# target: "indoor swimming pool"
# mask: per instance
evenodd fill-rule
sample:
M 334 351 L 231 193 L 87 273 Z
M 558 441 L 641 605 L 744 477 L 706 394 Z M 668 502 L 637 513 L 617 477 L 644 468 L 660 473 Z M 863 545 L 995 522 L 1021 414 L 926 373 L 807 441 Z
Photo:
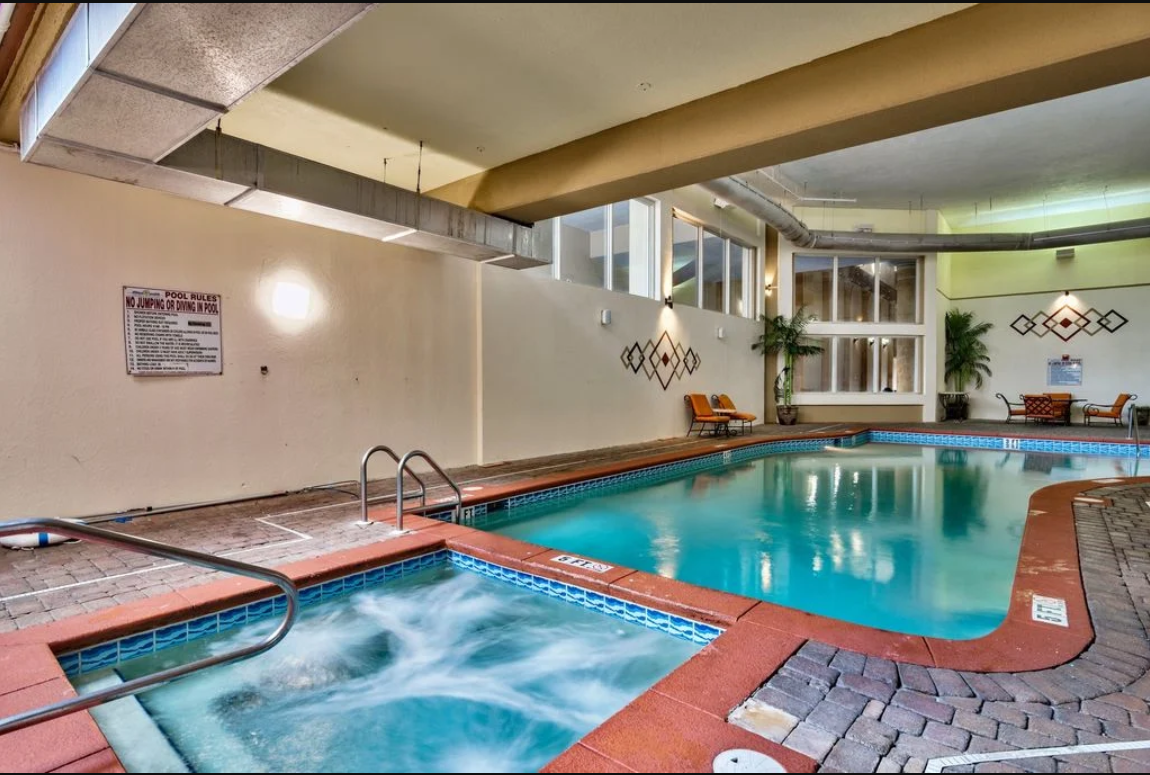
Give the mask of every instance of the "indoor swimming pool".
M 475 526 L 528 542 L 838 619 L 898 632 L 952 639 L 980 638 L 996 628 L 1007 612 L 1030 494 L 1057 481 L 1131 476 L 1136 459 L 1034 452 L 963 449 L 872 443 L 817 452 L 772 455 L 710 468 L 649 484 L 622 485 L 530 505 L 493 510 L 475 522 Z
M 307 607 L 286 639 L 271 651 L 246 661 L 213 668 L 131 698 L 121 699 L 91 711 L 129 772 L 415 772 L 534 772 L 695 653 L 701 645 L 656 630 L 445 564 L 436 567 Z M 131 678 L 261 639 L 276 623 L 270 619 L 138 657 L 73 679 L 79 690 Z

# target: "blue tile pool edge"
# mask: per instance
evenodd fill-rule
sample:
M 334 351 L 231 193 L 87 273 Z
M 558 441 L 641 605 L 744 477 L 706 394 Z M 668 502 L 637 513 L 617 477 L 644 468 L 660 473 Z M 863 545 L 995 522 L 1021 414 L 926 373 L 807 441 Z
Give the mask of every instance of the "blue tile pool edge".
M 446 564 L 508 583 L 604 614 L 704 646 L 724 631 L 720 628 L 568 584 L 517 571 L 450 550 L 442 549 L 306 587 L 300 589 L 301 608 L 343 595 L 387 583 L 430 568 Z M 286 597 L 282 594 L 254 602 L 57 655 L 57 659 L 66 676 L 71 678 L 125 661 L 283 613 L 286 608 Z
M 615 474 L 591 478 L 464 507 L 461 520 L 465 524 L 470 524 L 477 518 L 488 514 L 625 484 L 650 484 L 687 473 L 782 453 L 805 451 L 822 451 L 828 446 L 851 448 L 870 443 L 882 443 L 1031 452 L 1095 455 L 1109 457 L 1150 458 L 1150 445 L 1106 442 L 927 432 L 923 431 L 864 430 L 840 435 L 778 441 L 767 441 L 706 453 L 678 461 L 653 465 Z M 435 518 L 450 519 L 451 511 L 426 514 Z

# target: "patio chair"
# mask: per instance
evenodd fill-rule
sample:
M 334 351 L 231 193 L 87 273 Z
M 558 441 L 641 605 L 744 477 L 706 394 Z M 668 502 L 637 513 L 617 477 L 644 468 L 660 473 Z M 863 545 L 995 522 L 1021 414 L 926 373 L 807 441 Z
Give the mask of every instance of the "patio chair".
M 1116 425 L 1120 425 L 1122 421 L 1122 415 L 1126 404 L 1137 399 L 1137 394 L 1119 394 L 1115 401 L 1112 405 L 1094 404 L 1086 404 L 1083 411 L 1085 420 L 1087 425 L 1091 424 L 1091 419 L 1112 419 Z
M 1022 395 L 1025 414 L 1025 421 L 1048 422 L 1061 421 L 1063 417 L 1062 411 L 1056 408 L 1053 400 L 1047 395 L 1042 394 L 1038 395 Z
M 720 428 L 729 434 L 729 417 L 715 414 L 712 409 L 705 395 L 701 394 L 689 394 L 684 397 L 692 412 L 692 419 L 687 436 L 691 435 L 695 425 L 699 424 L 699 436 L 701 437 L 707 425 L 711 425 L 712 434 L 717 435 Z
M 1052 400 L 1054 407 L 1056 413 L 1061 413 L 1066 424 L 1070 424 L 1070 412 L 1073 396 L 1069 393 L 1044 393 Z
M 711 395 L 711 403 L 721 409 L 729 410 L 728 416 L 741 423 L 740 430 L 745 433 L 753 426 L 753 422 L 757 419 L 756 415 L 749 413 L 737 411 L 736 407 L 727 394 Z
M 1023 403 L 1012 403 L 1001 393 L 997 393 L 996 397 L 1002 400 L 1006 405 L 1008 414 L 1005 421 L 1009 424 L 1014 416 L 1025 416 L 1026 412 Z

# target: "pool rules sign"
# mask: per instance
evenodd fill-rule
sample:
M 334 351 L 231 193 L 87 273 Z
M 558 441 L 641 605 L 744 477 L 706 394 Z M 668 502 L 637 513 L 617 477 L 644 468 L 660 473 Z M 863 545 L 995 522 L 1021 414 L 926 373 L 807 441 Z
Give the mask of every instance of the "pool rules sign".
M 123 296 L 126 358 L 128 374 L 138 376 L 161 376 L 222 374 L 221 300 L 218 294 L 129 287 L 123 287 Z

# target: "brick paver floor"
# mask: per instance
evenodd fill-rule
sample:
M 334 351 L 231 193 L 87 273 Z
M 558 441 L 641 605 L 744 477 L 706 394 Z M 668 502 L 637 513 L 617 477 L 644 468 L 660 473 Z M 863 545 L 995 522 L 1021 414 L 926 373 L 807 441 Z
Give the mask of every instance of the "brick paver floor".
M 1094 489 L 1090 494 L 1110 497 L 1113 507 L 1076 504 L 1074 508 L 1084 586 L 1096 639 L 1078 658 L 1056 668 L 1023 673 L 971 673 L 892 662 L 809 641 L 749 700 L 732 714 L 731 720 L 821 762 L 823 771 L 858 772 L 922 772 L 931 759 L 958 755 L 1150 740 L 1150 638 L 1150 486 L 1121 485 Z M 1144 772 L 1150 769 L 1150 748 L 1016 759 L 942 768 L 944 772 Z

